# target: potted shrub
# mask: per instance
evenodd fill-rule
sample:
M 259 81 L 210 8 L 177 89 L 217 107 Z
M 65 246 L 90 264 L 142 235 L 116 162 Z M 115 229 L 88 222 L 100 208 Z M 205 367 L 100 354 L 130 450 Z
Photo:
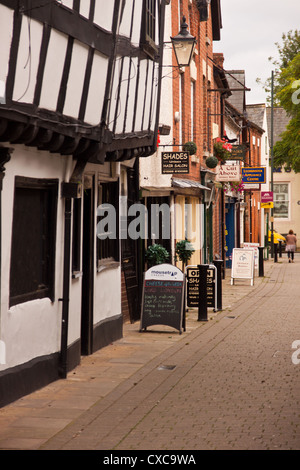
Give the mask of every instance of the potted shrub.
M 218 165 L 219 161 L 217 157 L 215 156 L 209 156 L 209 157 L 205 159 L 207 160 L 205 162 L 207 167 L 212 169 L 216 167 Z
M 192 141 L 188 141 L 190 142 L 186 142 L 183 146 L 183 150 L 187 152 L 189 152 L 190 155 L 192 155 L 196 154 L 197 150 L 197 145 Z
M 149 268 L 156 265 L 165 263 L 169 258 L 169 254 L 168 252 L 162 245 L 158 244 L 154 244 L 150 246 L 149 247 L 145 253 L 145 257 L 147 264 Z
M 175 258 L 177 262 L 178 258 L 181 262 L 182 261 L 183 266 L 183 270 L 195 251 L 191 243 L 186 239 L 184 240 L 179 241 L 176 243 L 175 252 Z

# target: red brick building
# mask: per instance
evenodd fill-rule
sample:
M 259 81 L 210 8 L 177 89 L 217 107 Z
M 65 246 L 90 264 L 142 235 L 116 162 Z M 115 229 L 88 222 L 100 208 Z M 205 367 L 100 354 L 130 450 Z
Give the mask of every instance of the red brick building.
M 213 155 L 213 144 L 216 138 L 223 135 L 223 116 L 224 100 L 227 95 L 224 91 L 229 94 L 228 85 L 225 74 L 222 68 L 223 58 L 221 54 L 213 55 L 213 42 L 220 39 L 220 31 L 222 27 L 220 1 L 214 0 L 210 3 L 205 1 L 180 0 L 171 2 L 172 28 L 172 36 L 176 35 L 180 29 L 180 24 L 185 16 L 190 34 L 196 38 L 197 42 L 193 58 L 189 67 L 177 70 L 174 55 L 173 92 L 173 141 L 175 150 L 184 149 L 184 144 L 193 141 L 198 149 L 190 156 L 190 171 L 188 175 L 176 175 L 176 180 L 182 179 L 192 181 L 193 186 L 177 189 L 176 199 L 177 205 L 202 203 L 203 211 L 199 221 L 194 213 L 196 224 L 201 232 L 201 248 L 195 258 L 195 262 L 211 262 L 216 255 L 223 258 L 224 236 L 224 199 L 222 191 L 215 183 L 215 170 L 207 164 L 207 159 Z

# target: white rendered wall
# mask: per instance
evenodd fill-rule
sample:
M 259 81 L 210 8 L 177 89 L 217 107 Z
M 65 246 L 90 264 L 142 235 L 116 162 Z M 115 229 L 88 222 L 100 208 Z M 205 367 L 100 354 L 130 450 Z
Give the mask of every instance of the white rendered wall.
M 49 298 L 39 299 L 19 304 L 9 308 L 9 285 L 11 245 L 13 214 L 14 182 L 16 175 L 37 178 L 58 178 L 60 182 L 70 174 L 72 163 L 71 158 L 45 152 L 18 145 L 14 151 L 10 162 L 6 164 L 6 170 L 3 182 L 2 201 L 2 259 L 1 319 L 0 338 L 6 345 L 6 365 L 0 365 L 1 370 L 25 363 L 33 358 L 53 353 L 59 351 L 60 347 L 61 317 L 61 303 L 57 299 L 62 296 L 63 268 L 63 233 L 64 205 L 59 193 L 58 197 L 55 270 L 55 300 L 52 304 Z

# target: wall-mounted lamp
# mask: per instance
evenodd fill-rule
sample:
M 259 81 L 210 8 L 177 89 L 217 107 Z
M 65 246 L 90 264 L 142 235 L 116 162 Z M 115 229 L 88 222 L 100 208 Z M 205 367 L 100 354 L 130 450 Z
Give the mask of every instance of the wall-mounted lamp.
M 171 38 L 171 40 L 175 54 L 177 62 L 179 67 L 189 66 L 194 50 L 196 43 L 196 38 L 189 33 L 187 29 L 188 27 L 185 16 L 183 18 L 183 22 L 182 22 L 180 31 L 177 36 Z

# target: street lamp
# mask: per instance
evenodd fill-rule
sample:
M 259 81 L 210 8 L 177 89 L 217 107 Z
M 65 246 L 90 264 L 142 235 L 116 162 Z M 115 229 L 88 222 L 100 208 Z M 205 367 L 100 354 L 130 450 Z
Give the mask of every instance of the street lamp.
M 189 66 L 196 43 L 196 38 L 190 34 L 187 30 L 188 26 L 186 22 L 186 17 L 183 17 L 183 22 L 182 22 L 180 31 L 177 36 L 171 38 L 171 40 L 175 54 L 177 62 L 179 67 Z

